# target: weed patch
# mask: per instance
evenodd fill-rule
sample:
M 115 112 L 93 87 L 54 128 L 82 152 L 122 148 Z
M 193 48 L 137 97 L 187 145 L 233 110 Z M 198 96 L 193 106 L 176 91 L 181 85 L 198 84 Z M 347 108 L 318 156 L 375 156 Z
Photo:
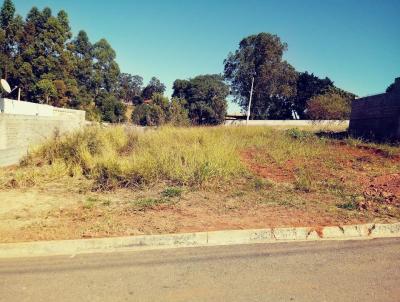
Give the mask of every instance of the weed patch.
M 139 199 L 132 202 L 132 205 L 134 209 L 139 210 L 144 210 L 155 207 L 156 206 L 161 204 L 165 204 L 169 202 L 169 199 L 165 198 L 142 198 L 144 199 Z
M 183 190 L 181 188 L 175 187 L 168 187 L 162 192 L 162 196 L 169 198 L 180 197 L 181 197 Z

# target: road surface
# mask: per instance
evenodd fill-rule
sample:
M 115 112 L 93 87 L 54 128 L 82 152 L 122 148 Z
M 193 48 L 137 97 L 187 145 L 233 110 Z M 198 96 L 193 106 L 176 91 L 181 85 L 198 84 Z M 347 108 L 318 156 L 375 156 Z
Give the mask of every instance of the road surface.
M 264 301 L 336 301 L 375 301 L 400 301 L 400 238 L 358 241 L 335 241 L 219 246 L 102 254 L 78 255 L 74 257 L 52 257 L 10 260 L 0 260 L 0 301 L 92 301 L 230 301 Z

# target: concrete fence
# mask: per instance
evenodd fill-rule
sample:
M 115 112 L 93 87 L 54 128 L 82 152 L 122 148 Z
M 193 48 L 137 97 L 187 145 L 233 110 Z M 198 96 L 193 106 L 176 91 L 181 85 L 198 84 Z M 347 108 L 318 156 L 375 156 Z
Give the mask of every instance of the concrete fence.
M 311 126 L 327 126 L 336 125 L 346 127 L 350 124 L 348 120 L 320 120 L 316 121 L 308 120 L 250 120 L 247 124 L 246 120 L 228 120 L 224 122 L 226 126 L 239 126 L 243 125 L 256 126 L 288 126 L 292 127 Z
M 80 110 L 74 110 L 62 108 L 58 108 L 47 105 L 18 101 L 7 99 L 0 99 L 0 166 L 5 166 L 17 164 L 22 157 L 27 153 L 29 147 L 39 143 L 52 136 L 57 132 L 61 134 L 78 128 L 84 126 L 85 122 L 85 112 Z

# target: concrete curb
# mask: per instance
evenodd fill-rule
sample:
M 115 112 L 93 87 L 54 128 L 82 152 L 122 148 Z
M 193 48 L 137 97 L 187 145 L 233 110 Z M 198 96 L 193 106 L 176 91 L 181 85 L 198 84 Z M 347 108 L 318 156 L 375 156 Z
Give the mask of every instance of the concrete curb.
M 85 253 L 146 250 L 185 247 L 226 245 L 235 244 L 268 243 L 303 241 L 340 240 L 370 239 L 374 238 L 395 237 L 400 237 L 400 223 L 392 224 L 372 224 L 337 226 L 323 227 L 319 228 L 305 227 L 235 230 L 190 233 L 157 235 L 150 235 L 87 239 L 31 242 L 0 244 L 0 258 L 35 257 L 39 256 L 72 255 Z

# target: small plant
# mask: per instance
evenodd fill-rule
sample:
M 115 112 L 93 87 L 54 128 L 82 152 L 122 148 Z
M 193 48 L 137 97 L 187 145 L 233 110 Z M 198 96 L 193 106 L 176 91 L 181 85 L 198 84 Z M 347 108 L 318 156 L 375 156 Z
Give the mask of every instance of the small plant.
M 261 178 L 255 178 L 253 183 L 254 187 L 257 191 L 264 189 L 269 189 L 273 187 L 274 185 L 275 184 L 271 181 L 267 179 Z
M 139 199 L 133 202 L 134 207 L 139 209 L 140 210 L 144 210 L 150 208 L 151 208 L 160 204 L 163 204 L 168 202 L 168 199 L 160 198 L 162 199 L 150 198 L 142 198 L 144 199 Z
M 83 204 L 83 208 L 86 209 L 92 209 L 97 202 L 98 204 L 99 200 L 96 198 L 92 197 L 88 197 L 84 203 Z
M 337 204 L 337 207 L 342 209 L 351 210 L 356 210 L 358 209 L 358 205 L 355 202 L 351 201 L 347 201 L 349 202 L 341 203 L 342 204 Z
M 312 191 L 314 187 L 313 185 L 313 181 L 310 172 L 307 170 L 299 170 L 301 171 L 297 173 L 295 182 L 294 186 L 296 190 L 300 191 L 307 192 L 307 193 Z
M 286 130 L 286 134 L 290 136 L 291 138 L 298 139 L 302 139 L 312 137 L 314 134 L 308 131 L 301 130 L 297 128 L 293 128 Z
M 181 188 L 175 187 L 168 187 L 162 192 L 162 196 L 170 198 L 177 197 L 181 197 L 183 190 Z
M 349 196 L 350 199 L 342 203 L 335 205 L 339 208 L 351 211 L 360 209 L 359 208 L 359 203 L 356 198 L 356 196 Z
M 111 200 L 107 199 L 108 200 L 104 200 L 100 203 L 104 206 L 110 206 L 111 204 Z

